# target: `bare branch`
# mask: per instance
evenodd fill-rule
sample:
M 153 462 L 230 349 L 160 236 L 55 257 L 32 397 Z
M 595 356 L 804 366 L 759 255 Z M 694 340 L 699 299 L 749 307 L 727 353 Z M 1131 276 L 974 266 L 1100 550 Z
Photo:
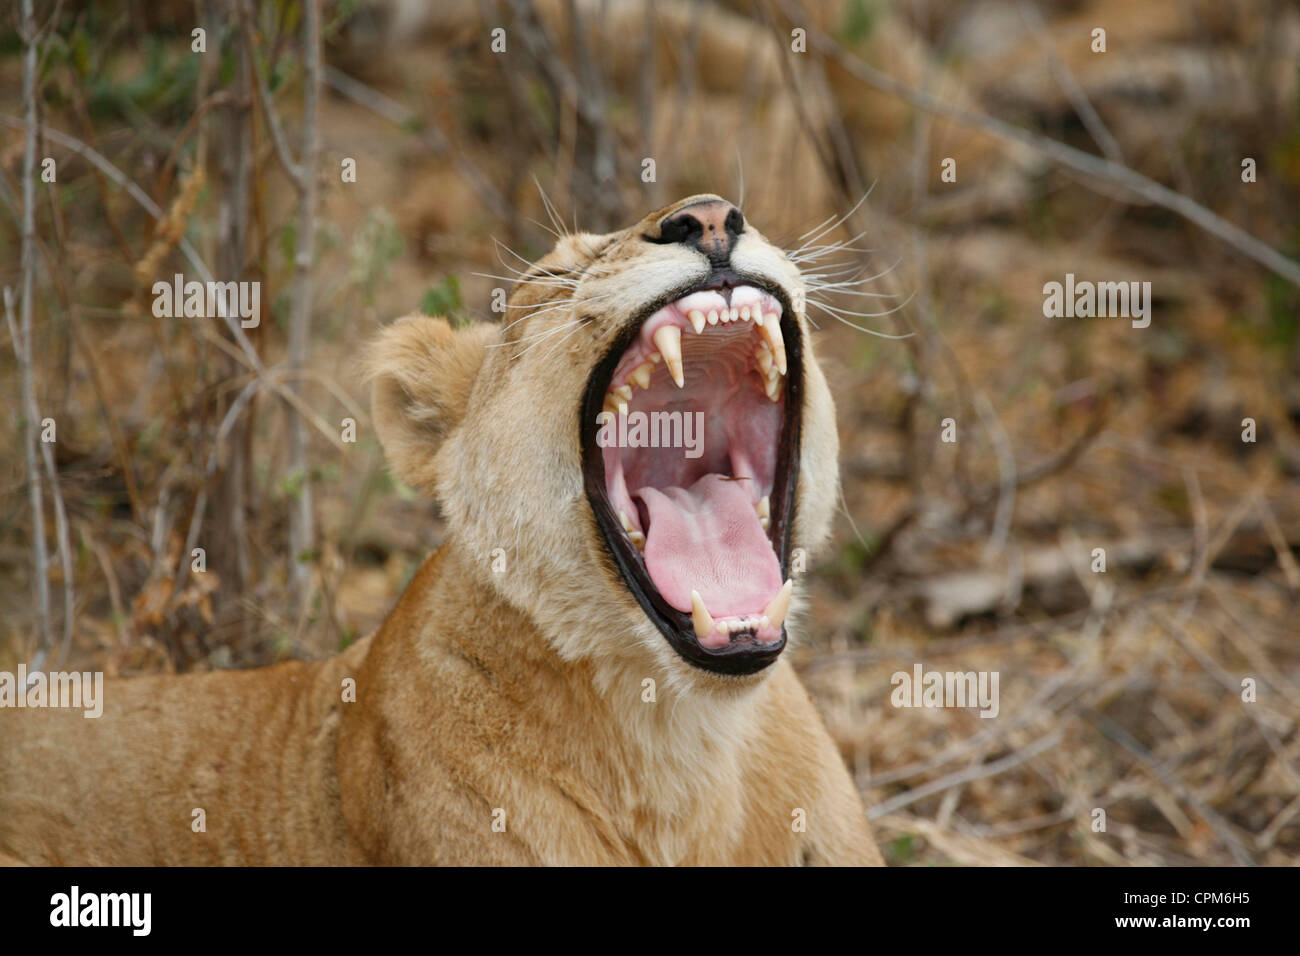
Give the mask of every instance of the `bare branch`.
M 266 80 L 257 61 L 252 26 L 252 19 L 246 0 L 238 0 L 238 14 L 244 49 L 254 81 L 254 85 L 264 121 L 270 133 L 277 158 L 289 179 L 301 194 L 306 187 L 305 176 L 315 174 L 305 157 L 301 163 L 294 160 L 278 115 L 275 111 Z M 305 13 L 310 18 L 313 14 L 306 9 L 313 4 L 308 0 L 304 4 Z M 306 95 L 312 97 L 314 104 L 315 91 L 309 89 Z M 307 77 L 308 87 L 312 84 L 311 78 Z

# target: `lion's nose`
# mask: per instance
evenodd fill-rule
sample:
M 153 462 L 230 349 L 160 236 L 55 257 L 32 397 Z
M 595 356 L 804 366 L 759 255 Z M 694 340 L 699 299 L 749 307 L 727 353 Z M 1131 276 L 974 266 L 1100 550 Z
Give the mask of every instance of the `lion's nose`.
M 744 227 L 744 220 L 740 210 L 725 201 L 706 201 L 682 209 L 665 219 L 661 224 L 660 237 L 663 242 L 681 242 L 704 253 L 716 267 L 728 266 L 732 247 L 737 237 Z

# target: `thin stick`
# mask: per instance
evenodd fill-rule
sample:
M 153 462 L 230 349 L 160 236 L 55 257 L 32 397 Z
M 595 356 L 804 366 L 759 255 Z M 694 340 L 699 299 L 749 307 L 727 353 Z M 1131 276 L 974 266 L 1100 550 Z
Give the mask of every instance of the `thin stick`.
M 33 542 L 35 587 L 41 643 L 34 664 L 39 661 L 42 668 L 51 645 L 48 555 L 45 534 L 40 473 L 36 458 L 37 431 L 40 420 L 32 371 L 32 317 L 36 246 L 35 237 L 35 199 L 34 192 L 38 119 L 36 97 L 37 45 L 38 39 L 32 0 L 22 0 L 22 33 L 26 48 L 23 61 L 23 95 L 26 114 L 23 165 L 21 259 L 22 285 L 19 323 L 15 324 L 12 313 L 12 291 L 6 286 L 4 293 L 6 316 L 20 368 L 24 429 L 24 443 L 30 499 L 33 515 Z

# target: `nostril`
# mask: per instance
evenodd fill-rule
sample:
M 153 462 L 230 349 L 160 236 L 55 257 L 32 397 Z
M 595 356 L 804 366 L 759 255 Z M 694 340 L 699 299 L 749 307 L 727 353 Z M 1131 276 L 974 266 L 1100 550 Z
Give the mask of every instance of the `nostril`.
M 725 222 L 725 227 L 728 233 L 735 235 L 740 233 L 744 228 L 744 219 L 739 209 L 732 207 L 727 216 Z
M 664 222 L 661 228 L 661 240 L 666 243 L 692 243 L 698 241 L 703 234 L 704 226 L 702 222 L 690 213 L 681 213 Z

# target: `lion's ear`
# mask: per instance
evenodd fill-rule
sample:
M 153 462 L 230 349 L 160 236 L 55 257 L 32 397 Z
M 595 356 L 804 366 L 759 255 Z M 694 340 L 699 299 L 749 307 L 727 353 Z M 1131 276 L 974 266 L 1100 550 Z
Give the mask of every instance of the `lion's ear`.
M 387 326 L 370 347 L 364 361 L 366 378 L 372 383 L 372 417 L 391 470 L 409 486 L 433 495 L 435 488 L 435 452 L 464 416 L 474 382 L 485 358 L 487 345 L 498 337 L 499 327 L 486 322 L 455 330 L 444 319 L 410 315 Z

